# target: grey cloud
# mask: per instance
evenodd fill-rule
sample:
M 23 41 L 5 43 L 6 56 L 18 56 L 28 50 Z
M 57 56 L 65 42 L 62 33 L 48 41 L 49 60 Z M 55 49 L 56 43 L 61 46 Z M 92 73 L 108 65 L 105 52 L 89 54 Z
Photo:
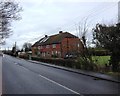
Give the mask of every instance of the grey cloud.
M 48 0 L 31 0 L 26 2 L 21 2 L 20 4 L 23 8 L 23 12 L 21 12 L 22 20 L 20 21 L 14 22 L 12 25 L 14 33 L 13 34 L 6 42 L 7 42 L 6 46 L 12 47 L 13 44 L 16 40 L 19 46 L 21 46 L 25 42 L 33 39 L 40 36 L 47 34 L 49 35 L 58 33 L 59 30 L 68 31 L 76 35 L 77 34 L 76 31 L 75 24 L 77 24 L 81 21 L 82 21 L 84 17 L 86 17 L 89 15 L 88 19 L 93 20 L 89 23 L 91 28 L 94 27 L 97 22 L 101 22 L 104 17 L 105 22 L 106 21 L 108 21 L 112 18 L 114 18 L 113 13 L 117 14 L 116 13 L 115 11 L 117 3 L 113 4 L 114 3 L 108 3 L 102 2 L 104 3 L 92 2 L 93 3 L 87 2 L 72 2 L 74 1 L 69 2 L 64 0 L 66 2 L 55 0 L 50 1 Z M 112 8 L 106 11 L 107 6 L 112 6 L 110 5 L 116 5 Z M 102 11 L 100 12 L 102 13 L 97 13 L 97 11 L 102 10 L 104 8 L 106 10 Z M 88 35 L 89 38 L 92 38 L 90 37 L 92 36 Z

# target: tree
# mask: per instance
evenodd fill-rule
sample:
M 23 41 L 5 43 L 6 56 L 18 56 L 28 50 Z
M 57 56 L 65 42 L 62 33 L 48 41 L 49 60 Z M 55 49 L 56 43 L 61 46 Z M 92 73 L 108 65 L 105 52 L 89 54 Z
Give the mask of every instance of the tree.
M 16 52 L 16 47 L 14 45 L 12 48 L 12 52 L 11 50 L 13 56 L 15 56 Z
M 120 24 L 113 25 L 107 26 L 109 25 L 97 24 L 96 25 L 96 26 L 93 30 L 93 35 L 95 43 L 96 41 L 97 46 L 107 49 L 111 52 L 111 57 L 110 64 L 112 65 L 112 69 L 114 72 L 119 71 L 119 68 L 120 64 L 119 66 L 120 58 L 120 49 L 119 51 L 120 47 Z
M 10 29 L 11 25 L 11 22 L 15 20 L 19 20 L 20 18 L 19 12 L 23 9 L 20 7 L 19 6 L 17 3 L 13 2 L 7 2 L 3 1 L 5 2 L 0 1 L 0 44 L 6 43 L 2 40 L 9 37 L 12 32 L 11 27 Z
M 89 51 L 89 49 L 87 45 L 87 40 L 86 35 L 89 29 L 88 25 L 88 21 L 87 20 L 89 19 L 85 18 L 86 19 L 82 21 L 84 22 L 79 23 L 78 28 L 75 29 L 78 29 L 79 35 L 79 37 L 82 41 L 84 48 L 84 50 L 80 52 L 80 54 L 78 55 L 80 55 L 78 59 L 80 66 L 81 64 L 82 69 L 89 70 L 97 70 L 97 68 L 96 63 L 95 65 L 92 59 L 92 56 Z
M 24 43 L 23 46 L 23 50 L 24 48 L 25 52 L 31 51 L 31 48 L 32 44 L 30 43 Z

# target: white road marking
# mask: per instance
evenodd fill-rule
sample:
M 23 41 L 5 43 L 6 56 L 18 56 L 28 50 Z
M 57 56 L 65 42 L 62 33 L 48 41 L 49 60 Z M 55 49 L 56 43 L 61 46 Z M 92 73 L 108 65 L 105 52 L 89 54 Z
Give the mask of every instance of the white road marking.
M 73 93 L 77 94 L 81 96 L 83 96 L 81 94 L 65 86 L 56 82 L 57 81 L 54 81 L 42 75 L 39 74 L 37 75 L 53 83 L 66 89 L 72 92 Z M 29 69 L 24 67 L 25 66 L 20 66 L 23 68 L 28 71 L 31 71 Z M 19 64 L 17 63 L 15 62 L 15 64 Z
M 19 66 L 28 71 L 31 71 L 29 69 L 23 66 Z
M 46 77 L 39 74 L 39 76 L 51 82 L 64 88 L 76 94 L 82 95 L 81 94 L 65 86 L 54 81 Z

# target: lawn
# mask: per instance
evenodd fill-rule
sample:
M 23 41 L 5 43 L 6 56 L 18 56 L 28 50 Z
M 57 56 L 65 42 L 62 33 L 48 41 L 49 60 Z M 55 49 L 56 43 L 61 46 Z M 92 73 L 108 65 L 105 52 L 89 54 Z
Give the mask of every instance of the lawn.
M 93 55 L 92 60 L 94 60 L 95 63 L 99 65 L 104 65 L 109 63 L 110 57 L 111 56 L 94 56 Z

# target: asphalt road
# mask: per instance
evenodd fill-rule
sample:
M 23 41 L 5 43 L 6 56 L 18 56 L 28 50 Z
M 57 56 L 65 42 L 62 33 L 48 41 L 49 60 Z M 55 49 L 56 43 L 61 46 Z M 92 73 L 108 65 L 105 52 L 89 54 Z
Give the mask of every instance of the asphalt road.
M 102 80 L 96 80 L 92 77 L 86 76 L 80 74 L 74 73 L 59 69 L 38 64 L 31 63 L 25 60 L 18 59 L 7 55 L 4 55 L 3 59 L 2 60 L 2 93 L 5 94 L 118 94 L 119 92 L 118 83 Z

